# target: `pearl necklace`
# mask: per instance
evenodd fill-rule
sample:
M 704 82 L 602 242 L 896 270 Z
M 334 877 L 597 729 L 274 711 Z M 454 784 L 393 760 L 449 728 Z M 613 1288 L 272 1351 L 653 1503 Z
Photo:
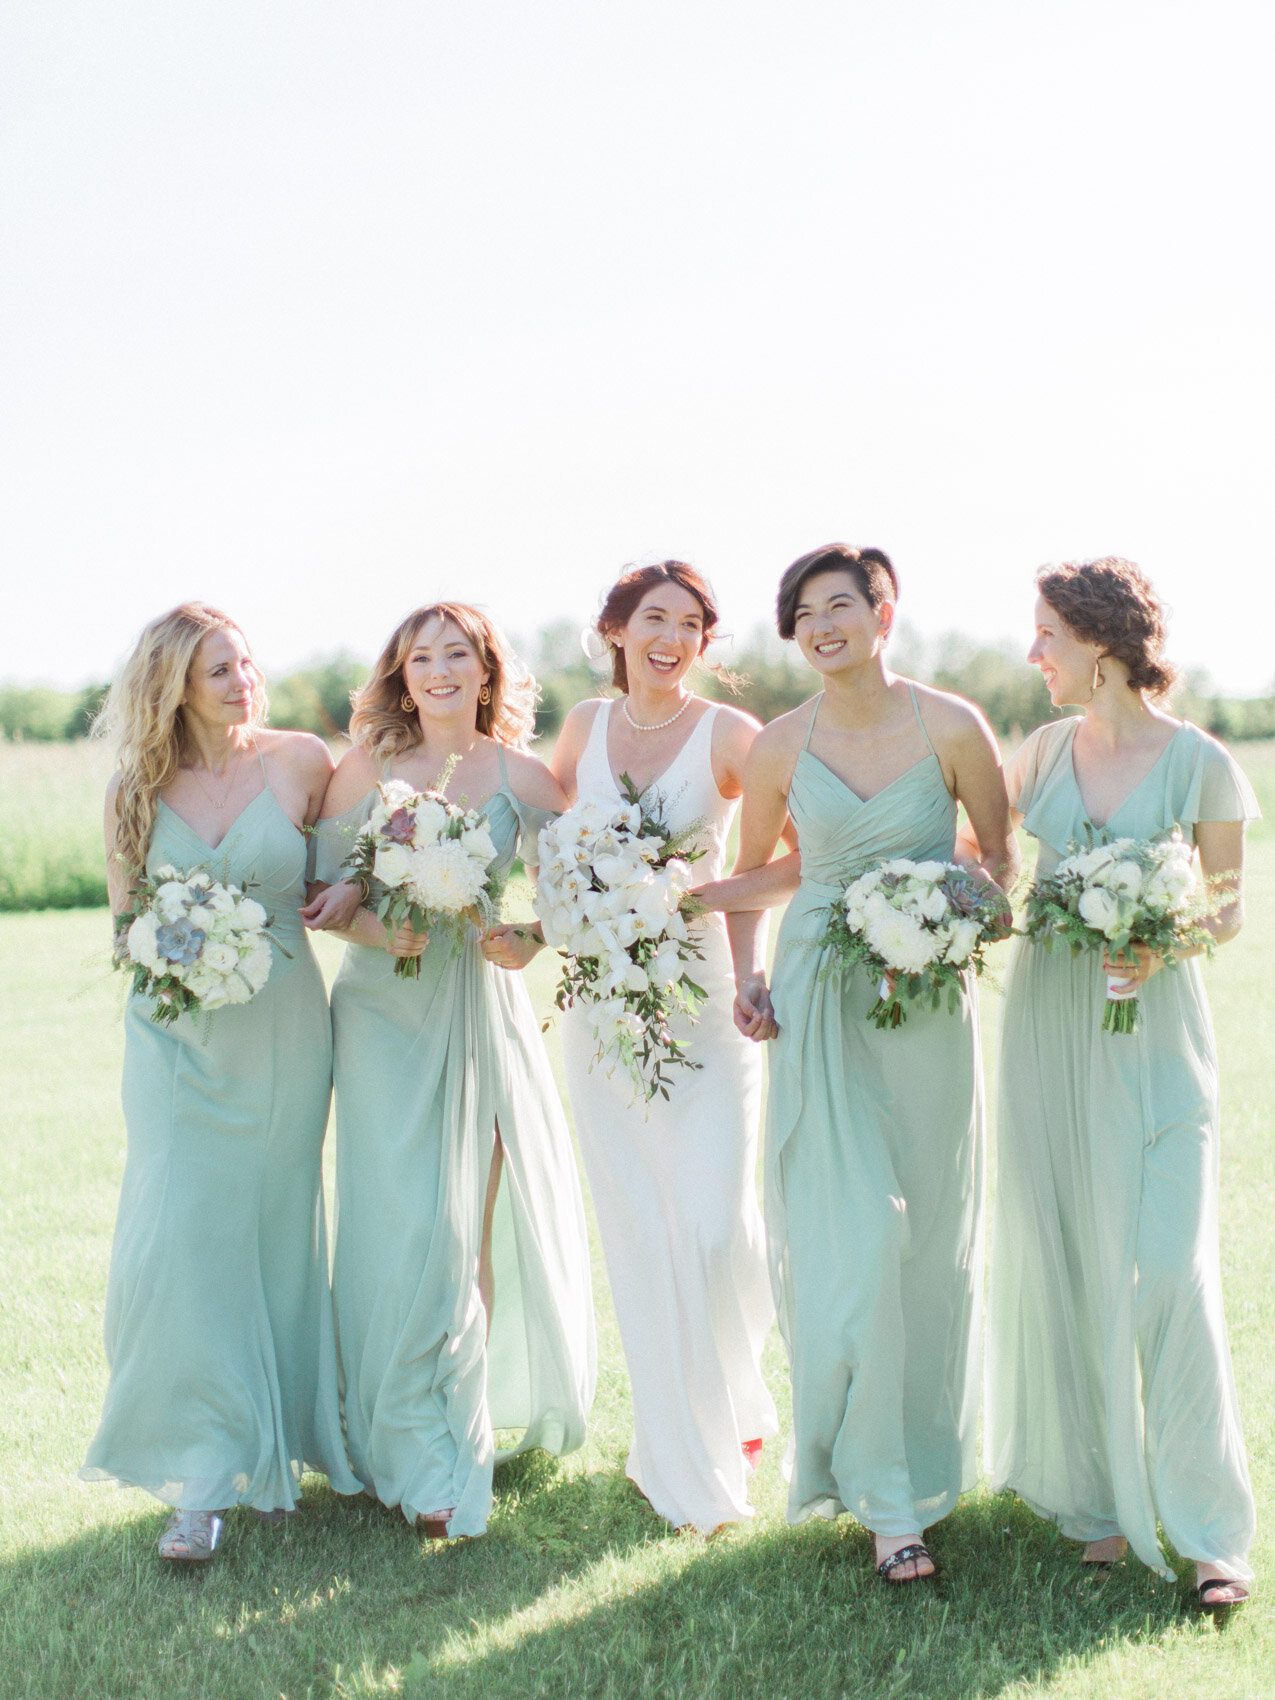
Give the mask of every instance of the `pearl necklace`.
M 684 712 L 694 698 L 694 693 L 688 693 L 675 713 L 664 721 L 647 725 L 634 720 L 629 708 L 629 699 L 627 695 L 622 699 L 622 710 L 625 718 L 633 729 L 639 732 L 652 732 L 663 729 L 673 724 Z

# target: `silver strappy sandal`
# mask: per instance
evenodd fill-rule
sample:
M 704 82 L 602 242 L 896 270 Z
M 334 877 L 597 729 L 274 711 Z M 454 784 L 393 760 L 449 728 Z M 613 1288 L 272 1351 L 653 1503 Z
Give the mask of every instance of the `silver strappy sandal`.
M 164 1531 L 160 1536 L 157 1549 L 160 1557 L 174 1562 L 204 1562 L 211 1558 L 220 1540 L 224 1527 L 224 1511 L 174 1510 Z

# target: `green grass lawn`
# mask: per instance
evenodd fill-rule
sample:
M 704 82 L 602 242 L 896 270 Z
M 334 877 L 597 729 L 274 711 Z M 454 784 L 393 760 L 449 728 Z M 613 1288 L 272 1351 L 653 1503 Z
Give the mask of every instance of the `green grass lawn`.
M 757 1522 L 710 1541 L 671 1533 L 623 1478 L 629 1391 L 600 1261 L 595 1259 L 602 1371 L 589 1446 L 561 1463 L 534 1454 L 497 1474 L 497 1504 L 486 1539 L 422 1546 L 400 1517 L 307 1480 L 303 1517 L 292 1528 L 268 1529 L 236 1513 L 214 1564 L 192 1572 L 161 1567 L 153 1548 L 165 1514 L 142 1493 L 81 1485 L 74 1479 L 104 1392 L 100 1317 L 125 1137 L 118 1102 L 123 981 L 107 972 L 104 912 L 0 915 L 0 1055 L 6 1087 L 0 1183 L 0 1696 L 119 1697 L 589 1696 L 788 1697 L 1181 1696 L 1231 1700 L 1271 1694 L 1275 1648 L 1270 1608 L 1260 1596 L 1222 1632 L 1183 1611 L 1184 1596 L 1130 1562 L 1100 1580 L 1080 1573 L 1076 1549 L 1009 1498 L 975 1492 L 931 1537 L 943 1575 L 938 1587 L 889 1590 L 871 1574 L 868 1537 L 852 1522 L 786 1527 L 776 1447 L 769 1448 L 756 1483 Z M 1275 1154 L 1271 1151 L 1270 1056 L 1275 999 L 1265 973 L 1275 951 L 1275 833 L 1254 834 L 1248 931 L 1208 971 L 1224 1067 L 1223 1254 L 1230 1325 L 1260 1508 L 1270 1503 L 1275 1415 Z M 788 1395 L 778 1343 L 771 1336 L 770 1381 L 785 1415 Z M 533 966 L 533 997 L 546 1008 L 553 965 L 543 957 Z M 1254 1561 L 1261 1577 L 1271 1574 L 1271 1533 L 1263 1520 Z M 217 1223 L 208 1222 L 208 1279 L 217 1279 Z

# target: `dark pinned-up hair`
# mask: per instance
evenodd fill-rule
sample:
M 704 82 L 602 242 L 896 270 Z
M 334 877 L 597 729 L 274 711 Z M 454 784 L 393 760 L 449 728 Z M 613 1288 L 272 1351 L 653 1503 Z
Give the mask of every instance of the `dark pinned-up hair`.
M 897 600 L 899 592 L 898 579 L 894 566 L 884 551 L 874 548 L 855 548 L 842 543 L 831 543 L 801 556 L 788 567 L 781 578 L 776 605 L 777 628 L 781 638 L 790 639 L 794 637 L 796 611 L 805 582 L 812 576 L 825 572 L 846 572 L 875 612 L 884 602 Z
M 1049 565 L 1040 569 L 1035 578 L 1040 595 L 1078 639 L 1101 646 L 1102 653 L 1122 662 L 1128 671 L 1128 686 L 1156 698 L 1166 696 L 1176 680 L 1176 671 L 1163 655 L 1166 627 L 1163 607 L 1146 575 L 1135 563 L 1114 556 Z
M 721 617 L 714 593 L 708 582 L 696 569 L 681 561 L 669 560 L 660 563 L 628 569 L 607 592 L 595 627 L 612 648 L 612 684 L 622 691 L 628 691 L 627 672 L 623 650 L 614 640 L 615 636 L 629 621 L 649 591 L 661 583 L 673 583 L 690 593 L 699 603 L 703 613 L 703 621 L 700 651 L 702 655 Z

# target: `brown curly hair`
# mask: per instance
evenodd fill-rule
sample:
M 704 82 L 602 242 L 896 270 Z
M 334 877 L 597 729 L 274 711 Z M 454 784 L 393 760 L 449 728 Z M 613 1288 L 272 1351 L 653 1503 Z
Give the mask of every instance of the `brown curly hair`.
M 612 684 L 623 692 L 629 690 L 624 651 L 613 640 L 633 616 L 649 591 L 661 583 L 674 583 L 689 593 L 699 602 L 703 616 L 700 650 L 701 656 L 721 618 L 713 591 L 707 580 L 695 569 L 686 563 L 674 559 L 654 564 L 631 568 L 624 573 L 608 591 L 596 622 L 596 629 L 611 646 Z
M 1159 698 L 1167 696 L 1177 677 L 1176 669 L 1162 656 L 1166 630 L 1163 607 L 1144 572 L 1134 563 L 1114 556 L 1047 566 L 1040 568 L 1035 578 L 1040 595 L 1079 640 L 1101 646 L 1102 654 L 1118 660 L 1127 668 L 1129 688 Z
M 352 741 L 363 746 L 378 765 L 415 748 L 422 738 L 415 708 L 405 710 L 401 703 L 406 690 L 403 668 L 423 624 L 430 620 L 453 624 L 463 633 L 489 675 L 490 702 L 477 707 L 476 730 L 512 748 L 525 749 L 534 733 L 535 707 L 540 688 L 520 662 L 503 635 L 484 612 L 469 605 L 444 600 L 412 610 L 394 629 L 365 684 L 352 694 L 353 712 L 348 731 Z

